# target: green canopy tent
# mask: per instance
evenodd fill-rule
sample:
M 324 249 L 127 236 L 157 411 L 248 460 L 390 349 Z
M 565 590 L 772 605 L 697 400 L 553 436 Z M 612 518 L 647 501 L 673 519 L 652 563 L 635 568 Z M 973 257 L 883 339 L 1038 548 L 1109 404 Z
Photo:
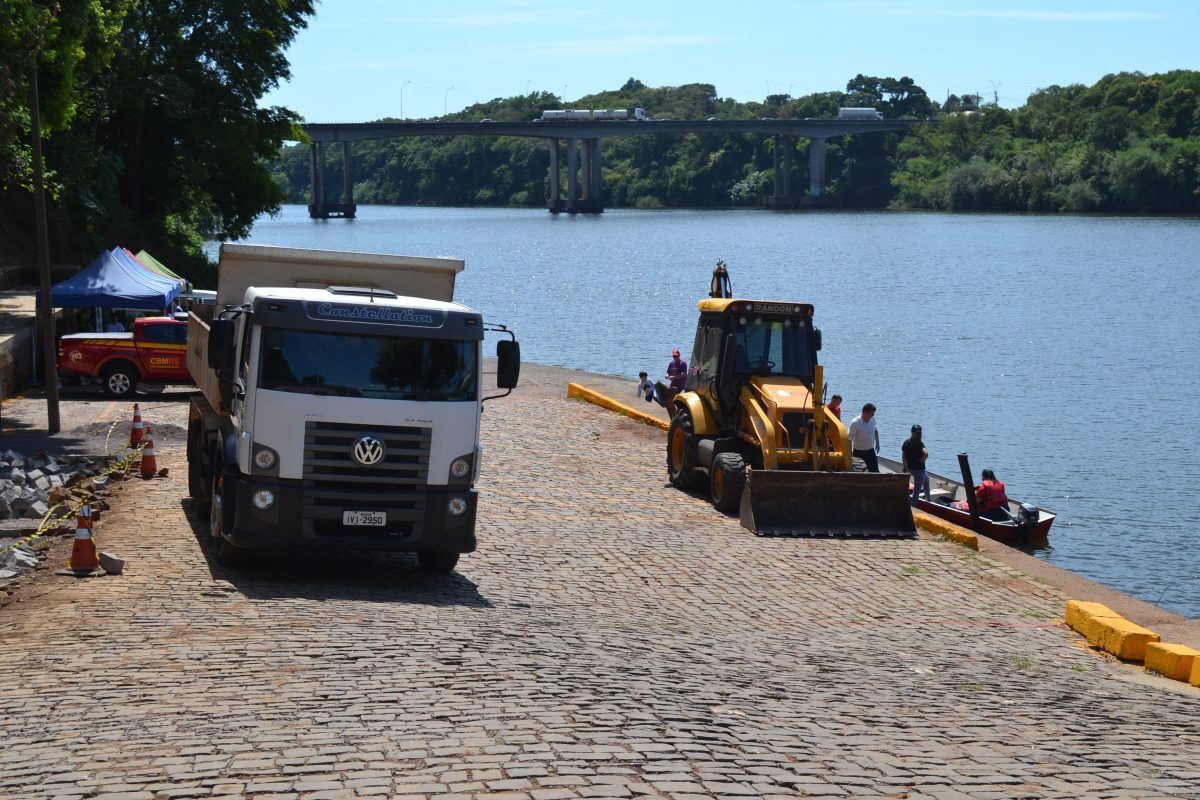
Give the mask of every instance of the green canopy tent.
M 135 258 L 151 270 L 165 277 L 183 281 L 185 280 L 160 262 L 143 249 L 136 254 Z M 190 283 L 185 281 L 186 285 L 185 287 L 186 291 L 190 291 L 192 287 Z

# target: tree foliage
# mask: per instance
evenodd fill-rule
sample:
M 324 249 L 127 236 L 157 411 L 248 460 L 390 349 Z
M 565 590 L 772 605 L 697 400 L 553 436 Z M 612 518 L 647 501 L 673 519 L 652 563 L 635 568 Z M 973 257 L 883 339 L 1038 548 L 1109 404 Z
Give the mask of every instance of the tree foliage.
M 276 209 L 285 196 L 268 166 L 285 140 L 296 138 L 296 115 L 283 108 L 260 108 L 257 100 L 289 75 L 284 51 L 313 12 L 313 0 L 240 0 L 215 4 L 204 0 L 75 0 L 48 8 L 32 0 L 6 0 L 0 7 L 0 101 L 5 122 L 0 128 L 0 186 L 21 188 L 29 120 L 21 115 L 28 79 L 29 52 L 37 50 L 48 168 L 59 212 L 81 235 L 75 245 L 82 254 L 116 242 L 157 251 L 187 269 L 181 259 L 199 263 L 199 232 L 203 229 L 243 237 L 258 214 Z

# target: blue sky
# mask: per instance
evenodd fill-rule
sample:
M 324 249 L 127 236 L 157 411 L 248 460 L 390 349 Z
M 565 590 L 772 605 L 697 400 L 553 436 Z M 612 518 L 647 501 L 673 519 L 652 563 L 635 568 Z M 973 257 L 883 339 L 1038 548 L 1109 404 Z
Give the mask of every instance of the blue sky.
M 1138 70 L 1147 73 L 1200 68 L 1200 2 L 1180 0 L 1027 0 L 761 0 L 757 2 L 658 0 L 464 0 L 440 3 L 399 0 L 321 0 L 315 16 L 288 52 L 294 77 L 264 100 L 294 108 L 309 122 L 366 121 L 386 116 L 435 117 L 479 101 L 544 89 L 571 99 L 619 86 L 632 76 L 651 86 L 704 82 L 714 84 L 720 96 L 759 101 L 769 93 L 801 94 L 843 88 L 855 74 L 914 78 L 935 100 L 954 94 L 978 93 L 1012 108 L 1038 88 L 1054 84 L 1091 83 L 1109 72 Z

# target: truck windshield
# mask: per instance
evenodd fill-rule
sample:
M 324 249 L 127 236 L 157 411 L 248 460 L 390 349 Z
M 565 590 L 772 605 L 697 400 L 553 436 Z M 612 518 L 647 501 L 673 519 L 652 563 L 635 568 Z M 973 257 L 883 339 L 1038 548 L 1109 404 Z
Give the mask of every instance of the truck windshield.
M 735 374 L 780 375 L 804 378 L 812 377 L 808 326 L 789 324 L 783 320 L 774 320 L 758 318 L 738 327 L 736 346 Z
M 259 388 L 275 391 L 383 399 L 434 401 L 475 401 L 477 394 L 477 342 L 461 341 L 264 328 L 262 332 L 262 355 L 259 373 Z

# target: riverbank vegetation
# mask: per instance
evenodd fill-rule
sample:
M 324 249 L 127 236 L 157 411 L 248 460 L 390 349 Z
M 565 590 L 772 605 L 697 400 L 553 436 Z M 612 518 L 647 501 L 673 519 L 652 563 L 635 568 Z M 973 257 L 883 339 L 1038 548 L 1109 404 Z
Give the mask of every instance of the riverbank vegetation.
M 51 259 L 57 262 L 78 262 L 113 244 L 149 250 L 182 274 L 197 278 L 210 268 L 200 252 L 200 231 L 208 230 L 233 237 L 245 236 L 256 216 L 277 208 L 284 196 L 268 167 L 285 140 L 296 138 L 296 115 L 285 108 L 260 108 L 257 100 L 289 75 L 284 51 L 313 12 L 313 0 L 253 0 L 232 4 L 182 0 L 74 0 L 68 4 L 9 0 L 0 4 L 0 224 L 0 258 L 32 264 L 32 172 L 28 85 L 36 62 L 51 215 Z
M 537 93 L 476 104 L 445 120 L 530 120 L 552 108 L 643 108 L 659 119 L 833 118 L 842 106 L 875 107 L 889 117 L 931 120 L 911 133 L 850 136 L 827 140 L 827 191 L 836 204 L 846 207 L 991 211 L 1196 213 L 1200 206 L 1200 72 L 1178 71 L 1162 74 L 1118 73 L 1090 85 L 1053 86 L 1035 92 L 1020 108 L 1004 109 L 974 94 L 935 103 L 911 80 L 856 75 L 844 90 L 802 96 L 772 95 L 758 103 L 721 98 L 710 84 L 652 88 L 632 79 L 619 89 L 565 102 L 551 93 Z M 511 137 L 412 137 L 354 143 L 355 198 L 358 203 L 541 206 L 548 195 L 546 141 Z M 768 136 L 703 134 L 634 136 L 604 140 L 605 205 L 640 208 L 756 206 L 772 188 L 772 146 Z M 308 146 L 286 148 L 273 168 L 280 186 L 291 202 L 307 202 L 310 182 Z M 808 187 L 807 140 L 800 139 L 793 163 L 792 186 Z M 341 186 L 340 149 L 331 147 L 327 186 Z

